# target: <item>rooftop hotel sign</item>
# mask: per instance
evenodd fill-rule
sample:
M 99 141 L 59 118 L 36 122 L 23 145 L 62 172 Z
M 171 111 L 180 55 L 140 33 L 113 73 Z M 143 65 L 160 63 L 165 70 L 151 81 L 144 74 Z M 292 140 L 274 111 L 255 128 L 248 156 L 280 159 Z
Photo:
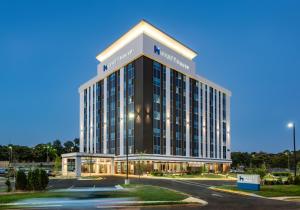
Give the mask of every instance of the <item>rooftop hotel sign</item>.
M 154 53 L 155 53 L 164 57 L 168 60 L 175 63 L 185 69 L 188 70 L 190 69 L 189 65 L 186 64 L 177 58 L 177 57 L 166 52 L 161 50 L 160 49 L 158 46 L 154 45 Z
M 132 55 L 134 51 L 134 49 L 131 49 L 126 52 L 120 55 L 115 57 L 112 61 L 107 64 L 104 64 L 103 66 L 103 70 L 104 72 L 108 70 L 113 69 L 115 65 L 116 66 L 118 63 L 122 63 L 123 60 L 128 57 Z
M 143 55 L 155 60 L 168 67 L 189 75 L 195 73 L 195 65 L 194 61 L 188 59 L 172 50 L 161 43 L 154 40 L 145 34 L 142 34 L 136 38 L 109 57 L 98 65 L 98 75 L 101 79 L 114 72 Z

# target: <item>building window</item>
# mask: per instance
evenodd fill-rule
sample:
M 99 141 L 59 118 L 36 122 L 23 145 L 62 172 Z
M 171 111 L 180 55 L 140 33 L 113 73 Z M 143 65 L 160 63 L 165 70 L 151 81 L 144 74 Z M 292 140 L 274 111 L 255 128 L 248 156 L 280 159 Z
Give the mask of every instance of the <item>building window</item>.
M 186 155 L 186 76 L 174 70 L 171 70 L 170 73 L 171 79 L 170 83 L 171 89 L 171 117 L 170 115 L 171 123 L 171 145 L 172 153 L 170 154 L 184 156 Z
M 134 101 L 134 91 L 135 87 L 134 84 L 135 72 L 134 65 L 131 63 L 124 67 L 124 120 L 124 132 L 124 154 L 126 154 L 126 141 L 128 141 L 128 154 L 133 154 L 134 152 L 134 122 L 135 118 Z
M 87 152 L 87 89 L 85 89 L 84 92 L 84 134 L 83 138 L 84 138 L 83 140 L 84 152 Z
M 165 154 L 166 152 L 166 71 L 165 66 L 164 66 L 157 62 L 153 61 L 152 82 L 153 80 L 153 103 L 152 101 L 153 107 L 153 153 L 156 154 Z
M 223 136 L 223 159 L 226 159 L 227 158 L 226 153 L 227 148 L 226 147 L 226 140 L 227 142 L 226 136 L 227 132 L 225 131 L 227 130 L 226 127 L 227 127 L 226 122 L 226 96 L 224 92 L 222 95 L 222 104 L 223 110 L 222 108 L 223 120 L 222 126 Z
M 120 138 L 119 134 L 119 130 L 120 128 L 119 124 L 120 118 L 119 120 L 120 112 L 119 110 L 120 106 L 119 94 L 120 86 L 119 88 L 120 82 L 120 71 L 118 71 L 113 73 L 108 77 L 107 84 L 107 117 L 108 121 L 107 132 L 108 136 L 107 145 L 107 150 L 109 154 L 118 154 L 117 149 L 117 145 L 119 145 Z
M 199 156 L 199 110 L 199 82 L 193 79 L 190 79 L 190 97 L 189 95 L 190 103 L 190 108 L 189 106 L 190 112 L 190 125 L 189 123 L 190 129 L 190 152 L 191 156 Z

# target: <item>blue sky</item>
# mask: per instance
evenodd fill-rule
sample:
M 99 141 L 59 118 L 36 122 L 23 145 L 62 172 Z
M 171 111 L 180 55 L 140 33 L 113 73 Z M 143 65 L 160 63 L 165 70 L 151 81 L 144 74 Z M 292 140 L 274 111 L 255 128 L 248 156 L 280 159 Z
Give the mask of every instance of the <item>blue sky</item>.
M 295 1 L 173 1 L 97 1 L 1 1 L 0 10 L 0 144 L 17 144 L 32 145 L 57 139 L 68 140 L 79 136 L 79 101 L 78 86 L 95 75 L 97 62 L 94 56 L 142 19 L 145 19 L 200 53 L 196 59 L 197 73 L 231 90 L 233 94 L 231 103 L 232 133 L 232 151 L 261 151 L 276 152 L 292 147 L 291 133 L 286 127 L 286 121 L 293 120 L 300 124 L 300 61 L 299 57 L 300 41 L 300 1 Z

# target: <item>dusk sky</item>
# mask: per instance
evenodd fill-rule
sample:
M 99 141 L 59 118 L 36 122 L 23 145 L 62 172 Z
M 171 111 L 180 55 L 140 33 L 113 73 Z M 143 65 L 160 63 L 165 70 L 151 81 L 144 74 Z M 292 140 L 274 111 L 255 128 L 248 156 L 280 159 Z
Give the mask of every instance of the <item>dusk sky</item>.
M 56 139 L 71 140 L 79 136 L 79 100 L 78 87 L 96 74 L 96 55 L 142 19 L 146 20 L 188 46 L 198 52 L 196 59 L 197 73 L 231 90 L 231 113 L 232 151 L 259 151 L 276 152 L 292 148 L 292 133 L 286 126 L 287 121 L 294 120 L 300 130 L 300 1 L 187 1 L 141 1 L 23 1 L 10 1 L 0 1 L 0 137 L 0 144 L 17 144 L 34 146 L 39 143 L 46 143 Z M 298 148 L 300 147 L 300 132 L 298 132 Z

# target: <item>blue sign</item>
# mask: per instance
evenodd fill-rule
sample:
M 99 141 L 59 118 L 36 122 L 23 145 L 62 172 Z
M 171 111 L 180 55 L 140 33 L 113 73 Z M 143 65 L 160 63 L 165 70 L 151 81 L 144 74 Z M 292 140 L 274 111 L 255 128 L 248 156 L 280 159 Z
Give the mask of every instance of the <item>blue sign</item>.
M 240 189 L 250 190 L 254 190 L 259 191 L 260 189 L 260 177 L 259 175 L 243 174 L 238 174 L 237 177 L 237 187 Z
M 160 48 L 155 45 L 154 46 L 154 53 L 158 54 L 159 56 L 160 54 Z

